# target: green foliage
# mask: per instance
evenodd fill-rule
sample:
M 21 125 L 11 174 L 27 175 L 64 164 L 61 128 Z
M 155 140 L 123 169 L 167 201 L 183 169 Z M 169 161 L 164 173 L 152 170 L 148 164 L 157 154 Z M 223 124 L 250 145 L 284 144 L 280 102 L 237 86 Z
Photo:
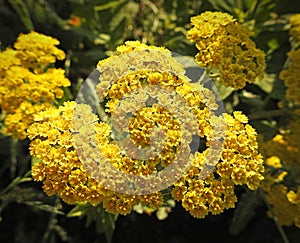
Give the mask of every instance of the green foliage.
M 67 215 L 67 217 L 77 217 L 81 218 L 86 217 L 86 227 L 88 227 L 93 223 L 91 222 L 95 222 L 95 226 L 97 234 L 98 233 L 104 233 L 106 238 L 107 242 L 111 242 L 113 234 L 115 227 L 115 221 L 117 220 L 118 216 L 119 215 L 113 215 L 105 211 L 102 206 L 93 206 L 89 204 L 85 203 L 87 204 L 81 203 L 83 204 L 77 204 Z
M 23 1 L 19 0 L 9 0 L 9 2 L 14 9 L 17 13 L 22 21 L 27 30 L 32 30 L 33 28 L 33 24 L 31 20 L 30 14 L 27 7 Z
M 36 200 L 40 194 L 40 192 L 32 188 L 21 187 L 21 184 L 26 183 L 32 181 L 32 178 L 28 176 L 30 176 L 30 172 L 28 172 L 22 177 L 17 177 L 7 186 L 3 189 L 1 190 L 0 195 L 1 203 L 0 210 L 0 214 L 5 208 L 6 207 L 13 203 L 25 204 L 26 205 L 30 207 L 34 210 L 40 210 L 48 212 L 55 214 L 58 214 L 63 215 L 64 213 L 59 210 L 59 209 L 52 205 L 47 204 L 41 201 Z M 1 218 L 0 218 L 1 221 L 3 219 Z

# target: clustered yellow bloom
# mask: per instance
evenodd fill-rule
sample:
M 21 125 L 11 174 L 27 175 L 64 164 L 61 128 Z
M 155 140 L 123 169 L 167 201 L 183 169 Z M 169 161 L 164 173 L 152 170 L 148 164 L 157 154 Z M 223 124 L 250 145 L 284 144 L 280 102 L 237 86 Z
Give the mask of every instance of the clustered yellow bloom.
M 287 126 L 282 128 L 278 134 L 277 134 L 270 140 L 261 144 L 260 148 L 262 153 L 266 155 L 265 157 L 277 156 L 284 164 L 288 168 L 296 167 L 300 165 L 300 119 L 295 119 L 291 120 Z M 273 164 L 272 167 L 276 167 Z
M 197 134 L 202 138 L 209 135 L 211 124 L 204 119 L 210 120 L 210 109 L 216 109 L 213 93 L 198 84 L 191 84 L 185 75 L 185 69 L 172 56 L 170 51 L 163 48 L 148 46 L 135 41 L 129 41 L 117 49 L 118 53 L 114 56 L 99 62 L 97 67 L 100 72 L 100 82 L 96 87 L 98 96 L 103 100 L 107 100 L 106 109 L 114 121 L 113 128 L 121 133 L 128 132 L 133 144 L 126 140 L 122 143 L 123 149 L 119 151 L 114 144 L 114 152 L 105 158 L 111 160 L 110 156 L 114 156 L 112 164 L 130 174 L 141 174 L 158 173 L 155 181 L 145 181 L 144 188 L 151 188 L 165 180 L 160 173 L 161 170 L 174 161 L 180 152 L 190 153 L 189 145 L 192 141 L 192 134 Z M 149 159 L 145 160 L 124 158 L 123 150 L 139 157 L 139 151 L 132 150 L 132 146 L 141 149 L 149 145 L 153 146 L 154 150 L 145 152 Z M 185 129 L 180 128 L 179 117 L 186 119 Z M 123 119 L 128 113 L 133 114 L 128 124 Z M 124 182 L 121 187 L 134 193 L 135 187 L 131 190 Z M 162 130 L 166 133 L 166 138 L 158 139 Z M 91 158 L 87 165 L 92 168 L 95 159 Z M 181 172 L 180 166 L 178 171 L 173 171 L 172 177 Z M 154 134 L 148 134 L 150 129 L 154 129 Z M 173 96 L 175 91 L 181 100 Z M 190 158 L 186 157 L 186 163 L 188 164 Z M 155 142 L 151 143 L 151 135 Z M 159 156 L 151 156 L 157 152 Z M 188 132 L 183 135 L 182 130 Z M 109 150 L 102 147 L 102 151 Z M 95 174 L 94 176 L 100 178 L 101 176 Z M 127 183 L 132 180 L 128 178 Z
M 269 216 L 273 218 L 273 217 L 277 217 L 276 218 L 280 224 L 285 226 L 289 226 L 293 225 L 294 222 L 296 226 L 300 227 L 299 223 L 300 215 L 299 203 L 298 201 L 298 206 L 297 208 L 297 204 L 293 203 L 288 199 L 288 195 L 292 196 L 292 190 L 289 194 L 288 192 L 288 188 L 284 185 L 279 183 L 271 186 L 270 191 L 267 192 L 266 197 L 266 198 L 271 206 L 271 211 L 268 212 Z
M 280 72 L 280 77 L 284 82 L 284 83 L 287 88 L 285 97 L 293 102 L 294 104 L 299 105 L 300 105 L 300 95 L 299 97 L 300 89 L 300 49 L 296 50 L 293 50 L 288 53 L 288 58 L 289 58 L 287 66 L 288 67 Z
M 76 104 L 75 102 L 66 102 L 58 108 L 51 108 L 36 115 L 35 118 L 36 122 L 31 125 L 28 130 L 28 137 L 32 141 L 30 145 L 30 154 L 40 160 L 32 166 L 32 175 L 35 180 L 43 182 L 43 188 L 46 194 L 50 196 L 57 193 L 65 202 L 72 204 L 79 202 L 88 202 L 94 205 L 102 203 L 104 208 L 109 212 L 114 213 L 120 213 L 125 215 L 131 212 L 134 205 L 142 204 L 154 209 L 159 208 L 163 203 L 163 195 L 159 192 L 148 195 L 127 195 L 112 191 L 105 188 L 96 180 L 92 178 L 78 158 L 74 138 L 72 120 L 73 114 Z M 99 142 L 103 142 L 102 136 L 108 129 L 106 123 L 95 123 L 95 128 L 99 133 Z M 87 109 L 86 105 L 83 105 L 82 109 Z M 111 149 L 107 153 L 114 153 Z M 98 120 L 96 116 L 92 119 Z
M 287 198 L 289 201 L 291 203 L 296 206 L 297 209 L 295 211 L 298 213 L 295 213 L 294 222 L 297 227 L 300 228 L 300 187 L 299 185 L 296 192 L 291 190 L 287 194 Z
M 130 213 L 135 205 L 145 205 L 151 209 L 157 209 L 163 205 L 164 199 L 161 191 L 136 194 L 133 181 L 120 181 L 116 171 L 135 176 L 156 175 L 155 183 L 151 184 L 146 180 L 142 186 L 146 191 L 157 183 L 165 183 L 168 177 L 161 178 L 159 173 L 172 165 L 180 149 L 189 154 L 183 161 L 184 165 L 191 165 L 185 173 L 180 169 L 167 176 L 174 177 L 179 171 L 181 179 L 175 183 L 172 192 L 174 199 L 181 201 L 184 208 L 196 217 L 203 218 L 210 212 L 217 215 L 225 209 L 234 207 L 236 200 L 234 185 L 246 185 L 251 189 L 256 189 L 263 178 L 262 156 L 257 152 L 256 132 L 248 123 L 247 117 L 240 112 L 235 112 L 233 117 L 226 114 L 218 116 L 211 114 L 217 107 L 213 93 L 198 83 L 190 83 L 181 64 L 174 60 L 170 52 L 163 48 L 149 46 L 136 42 L 127 42 L 117 49 L 119 53 L 98 63 L 97 68 L 100 72 L 100 81 L 96 87 L 97 93 L 105 104 L 106 111 L 113 122 L 103 121 L 99 122 L 99 117 L 92 113 L 90 105 L 67 102 L 59 108 L 52 108 L 35 116 L 35 123 L 28 128 L 31 155 L 41 160 L 32 167 L 33 178 L 43 182 L 45 191 L 49 196 L 57 193 L 66 203 L 88 202 L 94 205 L 101 203 L 108 212 L 126 214 Z M 192 134 L 196 134 L 205 141 L 205 146 L 192 154 L 189 145 L 192 141 Z M 145 153 L 158 152 L 158 155 L 139 158 L 138 150 L 131 150 L 133 146 L 145 150 L 149 144 L 156 148 Z M 112 189 L 106 184 L 108 179 L 114 188 L 126 188 L 125 193 Z M 182 117 L 186 118 L 187 124 L 180 123 Z M 121 139 L 127 131 L 129 139 Z M 125 115 L 131 114 L 128 121 L 124 120 Z M 210 170 L 216 165 L 215 173 Z M 174 91 L 181 98 L 175 98 Z M 221 145 L 224 139 L 223 151 Z M 216 153 L 220 150 L 220 156 Z
M 64 93 L 62 87 L 66 87 L 70 85 L 70 81 L 64 77 L 64 70 L 49 67 L 57 60 L 61 60 L 65 58 L 64 52 L 56 47 L 60 42 L 56 39 L 34 32 L 27 34 L 21 34 L 14 45 L 14 49 L 9 48 L 0 53 L 0 103 L 2 112 L 4 115 L 4 127 L 2 131 L 4 134 L 11 135 L 16 138 L 21 139 L 26 138 L 26 130 L 33 121 L 33 115 L 52 106 L 55 99 L 62 98 Z
M 295 225 L 300 228 L 299 220 L 300 218 L 300 212 L 299 189 L 297 193 L 289 188 L 285 181 L 285 177 L 289 177 L 288 172 L 277 168 L 272 166 L 273 161 L 278 165 L 279 158 L 275 156 L 270 157 L 266 160 L 272 160 L 272 163 L 267 162 L 268 165 L 266 171 L 265 176 L 265 180 L 262 182 L 261 187 L 265 195 L 265 199 L 266 199 L 269 206 L 268 216 L 277 220 L 280 225 L 288 226 Z
M 217 69 L 219 73 L 219 82 L 226 86 L 231 86 L 236 89 L 242 89 L 247 83 L 253 83 L 256 78 L 262 78 L 264 74 L 265 62 L 264 57 L 265 55 L 263 51 L 257 48 L 255 44 L 250 38 L 252 34 L 249 29 L 241 25 L 230 15 L 226 13 L 208 11 L 191 18 L 191 22 L 193 26 L 187 33 L 187 39 L 196 43 L 196 46 L 199 52 L 196 56 L 196 61 L 200 66 L 209 68 L 207 70 Z
M 62 60 L 65 58 L 65 53 L 61 50 L 55 47 L 61 43 L 56 39 L 52 37 L 48 36 L 32 31 L 28 34 L 21 34 L 14 45 L 14 47 L 17 51 L 17 56 L 21 61 L 22 66 L 29 69 L 33 69 L 37 68 L 39 69 L 57 61 L 55 59 Z
M 196 159 L 186 175 L 182 177 L 182 179 L 176 183 L 172 193 L 175 200 L 182 200 L 183 207 L 195 217 L 199 218 L 203 218 L 210 213 L 215 214 L 223 213 L 224 209 L 233 208 L 237 199 L 234 192 L 234 185 L 246 185 L 253 190 L 257 188 L 263 178 L 264 169 L 262 156 L 258 152 L 258 145 L 256 139 L 256 132 L 247 122 L 247 117 L 239 112 L 234 112 L 234 117 L 225 113 L 226 122 L 227 126 L 224 144 L 220 160 L 216 167 L 216 171 L 208 176 L 204 181 L 199 178 L 200 173 L 203 168 L 203 162 L 205 158 L 205 154 L 196 153 Z
M 76 129 L 80 131 L 82 124 L 72 121 L 72 111 L 79 110 L 79 114 L 84 117 L 86 122 L 92 125 L 91 129 L 86 129 L 82 136 L 88 136 L 89 131 L 96 130 L 96 143 L 102 152 L 101 156 L 107 160 L 115 167 L 131 174 L 148 174 L 158 169 L 154 166 L 159 162 L 166 166 L 172 160 L 174 146 L 178 144 L 181 138 L 176 119 L 172 118 L 169 111 L 160 106 L 144 107 L 136 112 L 135 116 L 130 119 L 129 128 L 130 137 L 134 143 L 143 146 L 149 144 L 149 138 L 145 131 L 139 131 L 148 128 L 156 123 L 166 131 L 167 135 L 166 145 L 163 149 L 160 157 L 156 157 L 146 162 L 125 156 L 116 144 L 110 139 L 111 131 L 110 125 L 102 122 L 98 124 L 98 118 L 87 111 L 88 107 L 79 105 L 75 107 L 75 103 L 71 102 L 57 109 L 50 109 L 35 117 L 36 121 L 28 130 L 29 137 L 32 141 L 30 147 L 32 155 L 41 160 L 33 166 L 32 171 L 34 179 L 43 181 L 45 191 L 49 196 L 58 193 L 67 204 L 83 201 L 95 204 L 103 203 L 103 207 L 109 212 L 125 214 L 131 212 L 133 206 L 141 204 L 147 206 L 152 209 L 156 209 L 162 206 L 163 201 L 162 192 L 145 195 L 127 195 L 107 189 L 97 180 L 96 169 L 92 163 L 85 167 L 79 160 L 78 153 L 80 149 L 76 143 L 80 138 L 81 134 Z M 105 82 L 100 82 L 97 88 L 99 94 L 102 90 L 109 100 L 106 105 L 107 111 L 111 113 L 115 110 L 114 101 L 123 97 L 141 86 L 141 82 L 147 78 L 149 82 L 158 83 L 173 84 L 177 82 L 177 78 L 173 75 L 151 71 L 129 74 L 115 81 L 109 89 L 105 86 Z M 92 144 L 83 149 L 90 151 Z M 99 62 L 103 65 L 111 59 Z M 136 95 L 137 101 L 143 98 Z M 101 78 L 105 77 L 106 73 L 102 73 Z M 96 153 L 95 160 L 100 160 Z M 169 97 L 158 97 L 162 100 Z M 176 68 L 172 64 L 171 68 Z
M 290 33 L 293 38 L 295 38 L 296 41 L 300 41 L 300 14 L 293 14 L 290 18 L 290 22 L 291 26 L 290 29 Z
M 265 142 L 261 141 L 260 149 L 265 158 L 266 169 L 265 178 L 266 178 L 261 185 L 261 187 L 265 193 L 267 201 L 270 205 L 271 209 L 269 213 L 270 217 L 276 218 L 281 225 L 289 226 L 293 224 L 300 228 L 299 220 L 300 218 L 299 188 L 295 193 L 295 185 L 299 185 L 298 179 L 300 171 L 299 172 L 300 156 L 300 120 L 292 120 L 288 125 L 280 130 L 280 133 L 276 134 L 271 140 Z

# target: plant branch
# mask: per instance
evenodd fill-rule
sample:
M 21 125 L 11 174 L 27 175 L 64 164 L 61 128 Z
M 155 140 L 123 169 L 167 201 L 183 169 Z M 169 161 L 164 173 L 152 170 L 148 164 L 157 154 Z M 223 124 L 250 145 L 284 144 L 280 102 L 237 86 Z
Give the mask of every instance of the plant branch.
M 262 111 L 254 113 L 248 115 L 248 118 L 251 120 L 257 120 L 259 119 L 272 117 L 276 116 L 280 116 L 289 115 L 294 109 L 289 108 L 285 108 L 285 109 L 272 110 L 268 111 Z

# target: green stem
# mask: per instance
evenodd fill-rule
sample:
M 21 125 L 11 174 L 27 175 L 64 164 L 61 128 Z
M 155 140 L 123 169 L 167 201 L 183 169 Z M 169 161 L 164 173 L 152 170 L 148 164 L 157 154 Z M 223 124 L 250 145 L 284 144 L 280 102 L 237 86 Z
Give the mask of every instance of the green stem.
M 72 52 L 72 51 L 70 48 L 67 52 L 67 54 L 64 66 L 65 66 L 65 74 L 68 78 L 69 77 L 71 64 Z
M 243 10 L 243 5 L 241 1 L 242 0 L 238 0 L 237 3 L 238 7 L 242 12 Z
M 248 117 L 251 120 L 255 120 L 263 118 L 267 118 L 276 116 L 280 116 L 287 115 L 292 112 L 293 109 L 285 108 L 287 109 L 282 109 L 266 111 L 263 111 L 255 113 L 249 114 Z
M 43 235 L 42 240 L 42 242 L 48 242 L 51 236 L 55 230 L 58 220 L 57 219 L 57 215 L 54 209 L 59 207 L 60 203 L 60 202 L 57 196 L 55 200 L 55 204 L 51 213 L 49 217 L 49 219 L 46 231 L 45 232 Z
M 269 93 L 268 93 L 264 101 L 263 102 L 262 107 L 264 108 L 268 103 L 272 97 L 271 98 L 271 94 L 273 92 L 271 92 Z
M 20 0 L 10 0 L 8 1 L 11 6 L 16 12 L 19 16 L 22 22 L 28 31 L 35 29 L 33 23 L 31 19 L 31 14 L 29 11 L 28 7 L 27 7 L 25 2 Z
M 265 204 L 270 212 L 277 228 L 277 229 L 279 232 L 282 238 L 284 243 L 290 243 L 290 242 L 287 236 L 284 231 L 282 226 L 279 224 L 278 220 L 273 211 L 271 206 L 265 197 L 264 193 L 263 192 L 259 190 L 259 192 Z
M 18 140 L 13 138 L 11 138 L 10 141 L 10 175 L 11 179 L 15 178 L 16 176 L 17 160 L 18 149 L 17 148 L 18 144 Z
M 277 228 L 284 242 L 285 243 L 290 243 L 289 240 L 286 235 L 282 227 L 278 222 L 278 220 L 276 216 L 273 216 L 274 221 Z

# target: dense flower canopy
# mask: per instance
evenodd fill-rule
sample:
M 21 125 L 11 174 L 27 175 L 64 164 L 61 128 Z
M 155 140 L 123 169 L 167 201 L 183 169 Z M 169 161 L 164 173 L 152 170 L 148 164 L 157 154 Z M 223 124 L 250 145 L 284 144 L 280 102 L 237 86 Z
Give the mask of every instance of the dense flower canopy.
M 219 82 L 226 86 L 230 86 L 236 89 L 242 89 L 247 83 L 251 83 L 255 82 L 256 78 L 262 78 L 264 74 L 265 63 L 263 51 L 255 47 L 255 43 L 249 38 L 252 34 L 250 30 L 239 23 L 230 15 L 226 13 L 208 11 L 191 18 L 192 27 L 187 33 L 187 39 L 195 43 L 199 52 L 196 56 L 196 61 L 200 66 L 208 68 L 210 70 L 218 68 Z
M 192 165 L 187 172 L 181 175 L 181 179 L 175 183 L 172 192 L 174 199 L 181 201 L 184 208 L 196 217 L 203 218 L 209 213 L 219 214 L 225 209 L 233 207 L 237 199 L 234 193 L 234 185 L 246 185 L 251 189 L 256 189 L 263 178 L 262 156 L 257 152 L 256 132 L 248 123 L 247 117 L 240 112 L 235 112 L 233 117 L 227 114 L 218 117 L 211 114 L 211 108 L 216 109 L 213 93 L 199 84 L 190 82 L 184 75 L 185 69 L 172 58 L 168 50 L 135 42 L 127 42 L 116 50 L 120 53 L 98 62 L 98 68 L 102 74 L 96 87 L 98 95 L 106 105 L 105 112 L 116 118 L 113 124 L 99 120 L 88 105 L 69 102 L 58 108 L 52 108 L 35 116 L 35 122 L 28 130 L 31 154 L 39 159 L 32 169 L 34 179 L 43 182 L 45 191 L 49 196 L 57 193 L 67 203 L 89 202 L 95 205 L 101 203 L 108 212 L 126 214 L 130 213 L 135 205 L 146 205 L 153 210 L 163 206 L 164 198 L 162 192 L 140 195 L 131 195 L 110 190 L 102 182 L 99 170 L 111 173 L 104 164 L 101 168 L 97 168 L 103 159 L 119 170 L 132 175 L 148 175 L 152 173 L 158 173 L 169 166 L 177 158 L 180 145 L 191 143 L 191 136 L 189 132 L 184 136 L 184 129 L 195 132 L 205 143 L 204 147 L 189 156 L 183 163 Z M 165 132 L 164 142 L 156 144 L 159 151 L 159 156 L 143 159 L 128 156 L 132 145 L 145 149 L 152 141 L 153 137 L 160 136 L 153 127 L 157 127 Z M 131 72 L 126 73 L 126 55 L 119 58 L 124 61 L 123 65 L 117 62 L 118 55 L 135 52 L 139 55 L 146 55 L 141 60 L 147 60 L 147 55 L 157 54 L 156 62 L 144 61 L 142 69 L 139 65 L 139 56 L 129 62 Z M 118 143 L 113 129 L 127 132 L 132 143 Z M 180 118 L 175 115 L 178 108 L 185 117 L 189 117 L 187 127 L 180 126 Z M 209 148 L 218 148 L 223 139 L 224 143 L 220 158 L 215 154 L 210 154 Z M 79 119 L 72 122 L 72 116 L 74 109 L 84 118 L 84 122 Z M 129 111 L 131 115 L 128 123 L 117 119 Z M 182 99 L 177 100 L 167 94 L 172 91 L 176 92 Z M 225 128 L 224 138 L 217 137 L 218 129 Z M 78 142 L 88 138 L 89 143 L 78 146 Z M 217 164 L 216 172 L 205 170 Z M 115 75 L 106 75 L 106 70 L 113 70 Z M 156 87 L 160 87 L 159 90 L 168 89 L 167 93 L 160 93 Z M 183 100 L 189 108 L 181 111 L 184 106 Z M 154 129 L 154 134 L 149 134 L 150 129 Z M 88 157 L 81 154 L 84 149 Z M 174 64 L 169 66 L 167 59 Z M 196 120 L 188 113 L 189 109 Z M 88 161 L 83 164 L 82 158 Z M 225 121 L 226 127 L 221 124 Z M 94 141 L 91 134 L 94 134 Z

